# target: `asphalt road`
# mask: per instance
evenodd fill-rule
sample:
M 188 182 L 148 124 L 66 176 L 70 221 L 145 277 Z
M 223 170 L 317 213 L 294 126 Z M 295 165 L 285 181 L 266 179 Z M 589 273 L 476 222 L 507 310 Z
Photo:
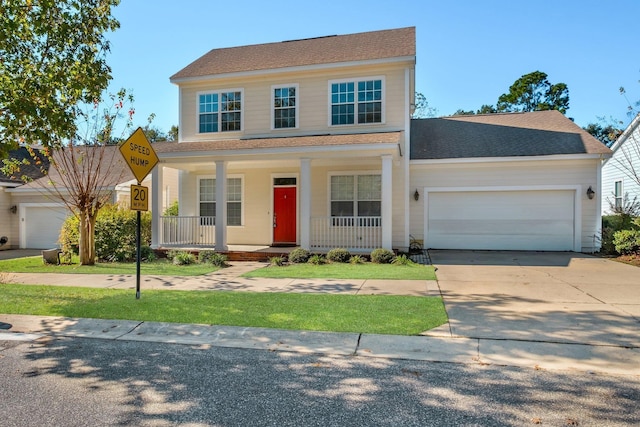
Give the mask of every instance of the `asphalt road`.
M 640 424 L 640 378 L 634 377 L 489 366 L 298 354 L 282 352 L 91 339 L 46 337 L 34 342 L 0 342 L 0 424 L 4 426 L 98 426 L 115 425 L 154 426 L 177 425 L 200 426 L 442 426 L 514 426 L 533 425 L 628 426 Z

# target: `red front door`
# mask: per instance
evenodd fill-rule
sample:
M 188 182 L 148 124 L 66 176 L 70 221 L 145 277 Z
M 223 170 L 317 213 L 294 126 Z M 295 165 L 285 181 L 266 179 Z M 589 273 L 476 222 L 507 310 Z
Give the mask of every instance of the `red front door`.
M 274 187 L 274 205 L 273 228 L 273 244 L 296 244 L 296 187 Z

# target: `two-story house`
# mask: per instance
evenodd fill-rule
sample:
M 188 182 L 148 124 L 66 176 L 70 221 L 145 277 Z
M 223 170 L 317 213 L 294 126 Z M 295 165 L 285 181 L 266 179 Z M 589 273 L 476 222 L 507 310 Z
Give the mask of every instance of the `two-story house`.
M 160 164 L 152 171 L 153 192 L 162 191 L 167 169 L 179 170 L 179 217 L 162 217 L 160 207 L 153 204 L 153 246 L 211 247 L 226 251 L 230 245 L 275 246 L 298 246 L 318 252 L 340 247 L 365 253 L 375 248 L 408 249 L 411 234 L 428 248 L 451 249 L 594 251 L 599 250 L 600 216 L 600 164 L 612 151 L 557 111 L 450 117 L 412 121 L 415 87 L 415 28 L 388 30 L 212 50 L 171 77 L 179 89 L 179 143 L 157 145 Z M 163 200 L 158 192 L 152 200 Z
M 178 245 L 204 245 L 225 251 L 229 245 L 298 245 L 313 250 L 324 250 L 336 247 L 367 251 L 377 247 L 407 247 L 409 238 L 409 140 L 410 118 L 414 102 L 415 27 L 212 50 L 172 76 L 170 80 L 179 87 L 179 143 L 158 146 L 160 164 L 153 172 L 153 192 L 162 190 L 165 167 L 179 170 L 179 216 L 162 218 L 159 207 L 153 206 L 153 244 L 157 246 Z

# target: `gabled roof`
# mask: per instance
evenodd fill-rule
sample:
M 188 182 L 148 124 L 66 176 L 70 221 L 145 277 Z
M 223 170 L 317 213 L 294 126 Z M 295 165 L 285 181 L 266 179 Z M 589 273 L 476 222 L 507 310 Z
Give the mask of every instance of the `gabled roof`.
M 21 162 L 25 160 L 30 163 L 27 165 L 21 165 L 19 172 L 14 175 L 16 176 L 6 176 L 0 169 L 0 183 L 24 184 L 26 182 L 21 178 L 25 177 L 27 181 L 38 179 L 44 175 L 42 171 L 47 171 L 49 168 L 49 163 L 47 157 L 42 154 L 37 148 L 32 149 L 37 159 L 33 158 L 26 147 L 20 147 L 17 149 L 9 151 L 7 158 Z M 0 162 L 0 168 L 5 165 Z M 40 161 L 40 164 L 36 165 L 36 161 Z
M 529 156 L 540 156 L 566 154 L 597 154 L 610 156 L 612 151 L 557 110 L 534 112 L 457 116 L 429 119 L 415 119 L 411 121 L 411 159 L 436 159 Z
M 263 44 L 227 48 L 213 49 L 172 76 L 169 80 L 176 82 L 185 79 L 231 73 L 285 68 L 303 66 L 407 57 L 415 57 L 415 27 L 404 28 L 335 36 L 330 36 Z

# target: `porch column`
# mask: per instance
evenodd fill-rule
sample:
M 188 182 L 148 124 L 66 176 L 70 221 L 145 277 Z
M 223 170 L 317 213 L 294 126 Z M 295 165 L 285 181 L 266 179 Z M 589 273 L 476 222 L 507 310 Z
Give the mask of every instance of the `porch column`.
M 305 158 L 300 160 L 300 241 L 300 245 L 303 249 L 310 250 L 310 242 L 311 232 L 310 228 L 311 208 L 311 159 Z
M 227 208 L 226 203 L 227 199 L 226 170 L 226 161 L 216 161 L 216 205 L 215 228 L 215 251 L 224 251 L 228 250 L 227 243 Z
M 381 208 L 382 248 L 392 250 L 392 155 L 382 155 L 381 192 Z
M 151 248 L 157 248 L 161 245 L 162 241 L 160 221 L 160 216 L 162 215 L 163 187 L 163 171 L 164 167 L 159 164 L 151 171 L 151 211 L 152 215 L 151 232 Z

